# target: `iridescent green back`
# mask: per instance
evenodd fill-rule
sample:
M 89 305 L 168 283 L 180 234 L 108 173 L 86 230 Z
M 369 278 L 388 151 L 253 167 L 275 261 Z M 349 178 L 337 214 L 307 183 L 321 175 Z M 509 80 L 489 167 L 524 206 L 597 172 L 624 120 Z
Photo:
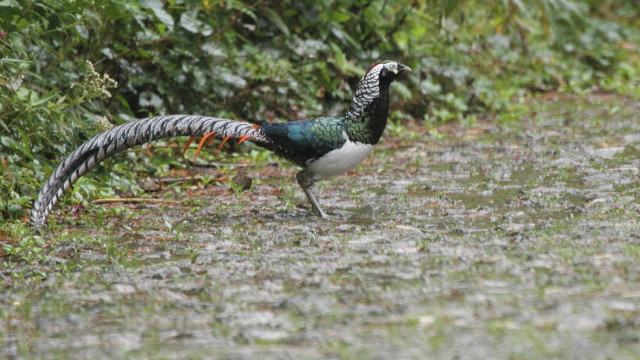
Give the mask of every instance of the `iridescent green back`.
M 266 124 L 261 124 L 261 129 L 264 133 L 266 137 L 270 139 L 272 143 L 267 147 L 274 151 L 276 154 L 302 166 L 310 159 L 316 159 L 331 151 L 341 147 L 345 142 L 343 123 L 344 117 L 322 117 L 286 123 Z

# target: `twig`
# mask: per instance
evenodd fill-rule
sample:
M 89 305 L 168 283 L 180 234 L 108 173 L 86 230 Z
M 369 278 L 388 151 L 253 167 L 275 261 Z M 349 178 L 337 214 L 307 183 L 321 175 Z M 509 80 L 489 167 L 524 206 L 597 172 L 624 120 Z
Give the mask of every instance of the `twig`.
M 182 153 L 182 158 L 185 164 L 185 166 L 189 174 L 191 180 L 194 181 L 196 180 L 194 175 L 192 171 L 192 167 L 186 159 L 185 156 L 186 151 Z M 195 162 L 194 160 L 194 164 L 195 166 Z
M 197 163 L 193 164 L 193 167 L 208 168 L 216 168 L 216 169 L 226 165 L 228 164 L 214 163 L 203 163 L 195 162 Z
M 409 11 L 405 12 L 402 17 L 389 32 L 385 34 L 385 38 L 388 39 L 392 37 L 400 28 L 404 24 L 409 13 L 418 5 L 418 1 L 413 1 L 410 6 Z M 373 48 L 379 41 L 379 38 L 376 42 L 373 36 L 369 38 L 370 40 L 366 46 L 362 46 L 364 50 L 369 50 Z M 386 6 L 386 0 L 383 6 Z
M 291 116 L 283 109 L 279 107 L 275 109 L 277 111 L 287 118 L 289 121 L 293 121 L 298 120 Z
M 208 168 L 218 168 L 226 166 L 234 166 L 234 165 L 239 168 L 245 168 L 249 166 L 245 163 L 241 164 L 234 163 L 230 163 L 216 162 L 206 163 L 196 162 L 195 167 Z
M 186 181 L 193 180 L 199 180 L 204 182 L 206 180 L 201 176 L 196 176 L 194 177 L 186 177 L 172 178 L 158 179 L 158 182 L 163 183 L 170 183 Z M 224 181 L 228 180 L 228 176 L 225 175 L 214 179 L 209 179 L 209 181 L 213 181 L 217 182 Z
M 135 198 L 109 198 L 107 199 L 98 199 L 91 202 L 93 204 L 106 204 L 129 203 L 152 203 L 173 204 L 183 204 L 179 201 L 174 201 L 161 199 L 157 199 Z
M 189 177 L 169 178 L 163 178 L 165 179 L 159 178 L 158 178 L 157 182 L 160 183 L 169 183 L 185 181 L 189 181 L 189 180 L 193 181 L 198 180 L 202 180 L 202 177 L 197 177 L 191 176 Z
M 418 5 L 418 1 L 414 1 L 410 6 L 410 7 L 409 11 L 404 13 L 402 18 L 397 22 L 395 26 L 391 31 L 387 33 L 385 37 L 388 39 L 392 37 L 399 29 L 401 25 L 403 25 L 409 13 L 410 12 Z
M 164 37 L 159 39 L 153 40 L 149 42 L 144 43 L 135 45 L 135 47 L 131 47 L 130 49 L 126 50 L 109 60 L 117 60 L 122 57 L 126 55 L 139 48 L 150 45 L 153 45 L 157 43 L 165 42 L 166 41 L 171 42 L 174 40 L 168 37 Z M 110 58 L 108 57 L 104 57 L 95 63 L 94 65 L 97 65 L 106 60 Z
M 35 4 L 35 2 L 31 4 L 30 5 L 25 11 L 24 10 L 16 21 L 15 19 L 15 23 L 7 30 L 7 34 L 12 32 L 17 26 L 22 18 L 34 8 Z

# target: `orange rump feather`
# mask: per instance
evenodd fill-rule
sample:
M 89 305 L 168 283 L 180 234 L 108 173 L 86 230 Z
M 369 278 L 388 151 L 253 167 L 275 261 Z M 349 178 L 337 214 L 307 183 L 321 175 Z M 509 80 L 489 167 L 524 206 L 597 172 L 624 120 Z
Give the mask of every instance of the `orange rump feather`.
M 184 147 L 182 154 L 183 158 L 187 150 L 190 145 L 195 139 L 195 137 L 193 136 L 189 138 L 189 139 Z
M 196 160 L 203 145 L 207 138 L 215 134 L 214 132 L 210 132 L 204 136 L 203 137 L 200 142 L 194 159 L 194 167 L 196 163 Z
M 222 147 L 226 142 L 226 141 L 232 137 L 232 135 L 228 135 L 228 136 L 224 138 L 214 157 L 218 157 L 217 156 L 218 153 Z

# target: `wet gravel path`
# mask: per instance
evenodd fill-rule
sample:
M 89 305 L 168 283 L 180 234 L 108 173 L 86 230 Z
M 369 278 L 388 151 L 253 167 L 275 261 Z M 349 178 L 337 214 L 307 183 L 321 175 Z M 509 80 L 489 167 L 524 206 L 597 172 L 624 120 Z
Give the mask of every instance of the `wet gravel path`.
M 392 130 L 358 172 L 319 184 L 315 191 L 332 219 L 322 221 L 309 214 L 304 196 L 293 181 L 293 169 L 264 165 L 261 171 L 245 170 L 255 181 L 250 191 L 238 196 L 216 185 L 181 192 L 182 205 L 118 205 L 84 214 L 79 230 L 62 220 L 45 262 L 30 265 L 23 262 L 1 272 L 5 285 L 0 296 L 0 355 L 9 358 L 119 359 L 165 358 L 170 359 L 414 359 L 431 358 L 454 359 L 638 359 L 640 352 L 640 200 L 638 196 L 640 164 L 640 103 L 604 95 L 591 95 L 585 99 L 551 96 L 533 103 L 534 112 L 516 124 L 483 124 L 445 126 L 430 134 L 420 127 Z

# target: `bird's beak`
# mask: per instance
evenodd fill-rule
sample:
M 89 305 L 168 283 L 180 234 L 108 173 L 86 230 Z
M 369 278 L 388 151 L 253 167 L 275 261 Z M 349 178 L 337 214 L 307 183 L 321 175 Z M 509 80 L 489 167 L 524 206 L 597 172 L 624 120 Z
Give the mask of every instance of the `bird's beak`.
M 399 73 L 412 72 L 412 69 L 408 66 L 402 64 L 398 64 L 397 69 L 394 69 L 393 72 L 397 75 L 401 74 Z

